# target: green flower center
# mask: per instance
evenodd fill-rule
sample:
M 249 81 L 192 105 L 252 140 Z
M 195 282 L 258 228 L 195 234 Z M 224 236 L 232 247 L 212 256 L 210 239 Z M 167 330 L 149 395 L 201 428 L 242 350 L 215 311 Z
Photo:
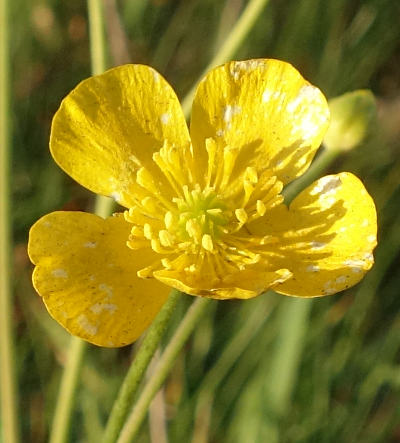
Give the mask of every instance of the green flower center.
M 218 198 L 214 190 L 210 189 L 201 190 L 198 184 L 193 191 L 189 191 L 187 186 L 183 186 L 184 198 L 177 198 L 173 200 L 177 206 L 177 213 L 168 212 L 165 218 L 170 219 L 168 229 L 174 231 L 174 222 L 177 218 L 177 227 L 175 233 L 182 241 L 192 239 L 197 245 L 201 244 L 208 250 L 212 249 L 212 239 L 219 239 L 223 231 L 223 227 L 228 223 L 230 215 L 225 206 Z

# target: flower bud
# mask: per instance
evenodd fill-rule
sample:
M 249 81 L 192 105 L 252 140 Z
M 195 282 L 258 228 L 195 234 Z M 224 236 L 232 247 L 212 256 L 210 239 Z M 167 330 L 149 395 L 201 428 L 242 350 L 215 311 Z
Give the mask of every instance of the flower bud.
M 331 122 L 323 142 L 327 149 L 342 150 L 350 150 L 358 146 L 364 140 L 376 118 L 376 104 L 374 96 L 370 90 L 356 90 L 334 98 L 328 101 L 331 114 Z

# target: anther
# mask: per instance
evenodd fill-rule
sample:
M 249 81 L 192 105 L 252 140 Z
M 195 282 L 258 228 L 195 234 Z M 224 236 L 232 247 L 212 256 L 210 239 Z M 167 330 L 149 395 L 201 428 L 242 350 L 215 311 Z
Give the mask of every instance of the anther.
M 211 236 L 208 234 L 204 234 L 202 237 L 202 247 L 207 250 L 207 251 L 212 252 L 214 247 L 213 244 L 213 242 Z
M 239 222 L 242 224 L 246 223 L 248 217 L 247 213 L 244 208 L 239 208 L 235 210 L 235 215 Z
M 146 239 L 151 240 L 153 238 L 153 234 L 151 225 L 149 223 L 145 223 L 143 227 L 143 232 Z
M 170 229 L 173 225 L 173 215 L 171 211 L 167 211 L 164 217 L 164 222 L 167 229 Z
M 172 237 L 171 233 L 166 230 L 161 230 L 159 233 L 159 237 L 161 245 L 165 247 L 169 247 L 173 246 L 174 242 L 173 235 Z
M 256 204 L 256 208 L 258 215 L 263 216 L 266 212 L 267 209 L 265 205 L 261 200 L 257 200 Z

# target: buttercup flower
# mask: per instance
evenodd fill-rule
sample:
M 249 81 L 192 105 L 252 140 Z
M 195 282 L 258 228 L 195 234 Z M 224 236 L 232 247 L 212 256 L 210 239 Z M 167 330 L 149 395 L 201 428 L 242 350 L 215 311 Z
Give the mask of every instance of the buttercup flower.
M 98 345 L 113 347 L 132 343 L 150 323 L 164 302 L 171 286 L 192 295 L 222 299 L 254 297 L 271 288 L 282 294 L 303 297 L 330 295 L 356 284 L 373 264 L 372 251 L 376 244 L 376 213 L 373 201 L 358 178 L 346 172 L 321 178 L 306 189 L 287 208 L 281 193 L 283 187 L 307 170 L 329 124 L 329 110 L 323 94 L 308 82 L 289 64 L 275 60 L 251 60 L 227 63 L 213 70 L 199 84 L 194 100 L 189 132 L 175 92 L 153 68 L 141 65 L 124 65 L 83 81 L 63 101 L 53 120 L 50 143 L 51 153 L 60 167 L 82 185 L 96 193 L 114 197 L 127 211 L 106 219 L 83 212 L 54 212 L 40 219 L 30 231 L 29 253 L 35 268 L 33 282 L 52 316 L 73 334 Z

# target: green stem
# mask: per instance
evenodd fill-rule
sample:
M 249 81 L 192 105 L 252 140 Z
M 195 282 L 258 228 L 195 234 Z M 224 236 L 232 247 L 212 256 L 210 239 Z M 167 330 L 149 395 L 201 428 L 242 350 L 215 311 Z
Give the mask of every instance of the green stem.
M 159 361 L 157 366 L 154 370 L 153 374 L 145 386 L 124 426 L 117 443 L 128 443 L 132 441 L 136 435 L 145 416 L 152 399 L 157 392 L 168 375 L 172 367 L 175 360 L 183 346 L 211 301 L 211 300 L 198 297 L 192 304 L 166 348 Z
M 12 327 L 12 316 L 11 263 L 11 246 L 12 238 L 10 218 L 10 192 L 10 158 L 11 150 L 10 135 L 11 131 L 10 112 L 10 81 L 9 32 L 8 26 L 10 22 L 8 7 L 11 3 L 6 0 L 0 0 L 0 355 L 1 387 L 1 416 L 3 441 L 9 443 L 16 443 L 19 439 L 19 431 L 17 423 L 17 396 L 15 362 L 14 339 Z
M 98 75 L 105 71 L 106 67 L 105 57 L 106 58 L 104 29 L 103 8 L 102 0 L 87 0 L 89 23 L 90 43 L 91 67 L 92 75 Z
M 115 442 L 120 432 L 140 383 L 149 364 L 163 336 L 178 301 L 182 295 L 179 291 L 173 289 L 167 301 L 151 325 L 127 374 L 121 387 L 108 421 L 103 440 L 103 443 L 108 443 Z
M 64 443 L 67 439 L 74 402 L 85 350 L 87 346 L 86 342 L 78 338 L 71 337 L 70 347 L 66 364 L 62 377 L 61 384 L 57 400 L 50 436 L 49 443 Z M 93 75 L 98 74 L 105 71 L 105 46 L 103 24 L 103 19 L 102 4 L 101 0 L 88 0 L 88 9 L 90 36 L 91 68 Z M 107 217 L 111 213 L 113 206 L 113 200 L 107 197 L 97 196 L 95 206 L 95 213 L 100 216 Z
M 210 69 L 227 61 L 231 58 L 247 35 L 263 9 L 267 4 L 269 0 L 250 0 L 247 5 L 236 24 L 232 29 L 225 42 L 210 62 L 200 77 L 201 79 Z M 189 115 L 193 99 L 198 81 L 195 84 L 183 100 L 182 106 L 185 116 Z
M 80 370 L 82 363 L 84 352 L 86 348 L 86 342 L 76 337 L 71 337 L 70 347 L 67 358 L 67 363 L 64 370 L 53 420 L 52 426 L 52 430 L 49 441 L 51 443 L 63 443 L 67 440 L 69 427 L 70 427 L 70 420 L 76 392 L 77 388 L 77 382 L 79 378 Z

